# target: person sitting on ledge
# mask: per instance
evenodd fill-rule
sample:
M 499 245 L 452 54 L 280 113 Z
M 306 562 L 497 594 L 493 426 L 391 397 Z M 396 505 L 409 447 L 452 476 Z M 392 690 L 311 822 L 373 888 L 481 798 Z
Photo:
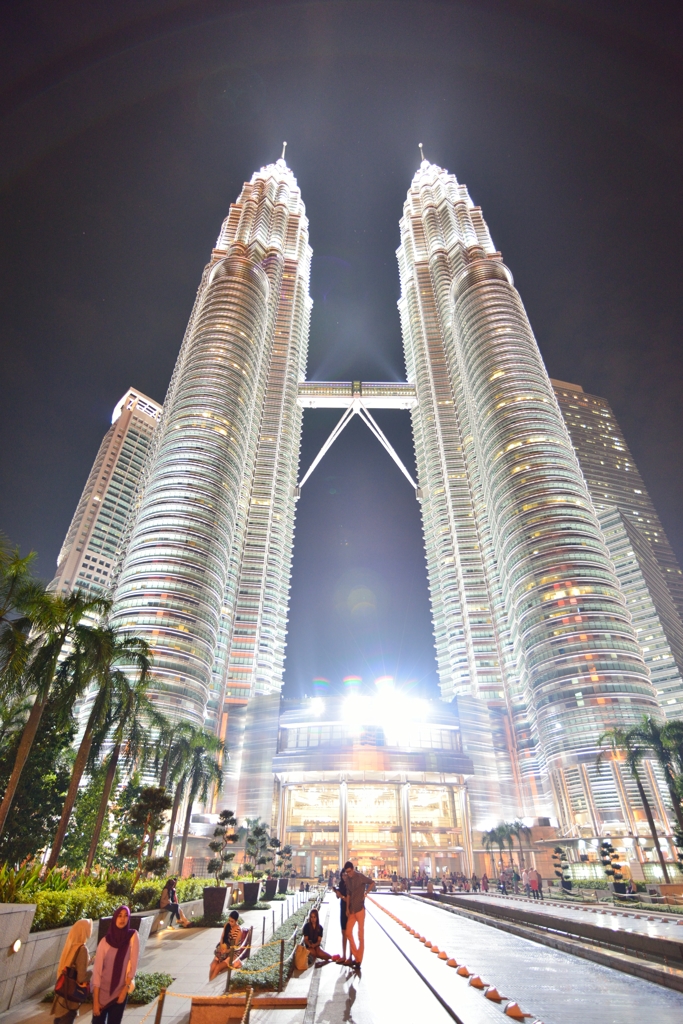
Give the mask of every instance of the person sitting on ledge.
M 214 980 L 220 973 L 229 969 L 238 970 L 242 965 L 238 956 L 246 950 L 244 944 L 246 940 L 247 932 L 240 927 L 239 920 L 239 915 L 237 911 L 232 911 L 224 928 L 220 941 L 214 950 L 214 957 L 210 965 L 209 980 Z

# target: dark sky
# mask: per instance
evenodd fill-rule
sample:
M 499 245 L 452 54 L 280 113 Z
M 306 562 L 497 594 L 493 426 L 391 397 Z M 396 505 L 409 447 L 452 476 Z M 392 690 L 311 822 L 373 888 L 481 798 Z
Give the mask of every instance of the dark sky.
M 611 401 L 680 559 L 683 555 L 681 515 L 683 247 L 683 6 L 677 4 L 532 0 L 277 3 L 183 2 L 179 0 L 24 0 L 0 5 L 0 417 L 0 529 L 23 549 L 39 551 L 39 572 L 47 579 L 114 405 L 130 384 L 162 401 L 202 270 L 229 205 L 254 169 L 278 157 L 283 138 L 307 208 L 314 252 L 309 376 L 321 379 L 404 379 L 397 305 L 398 220 L 423 141 L 427 156 L 465 181 L 515 277 L 551 375 L 581 385 Z M 433 694 L 436 680 L 418 506 L 404 478 L 361 424 L 355 422 L 306 485 L 298 507 L 286 682 L 290 695 L 312 690 L 312 679 L 360 675 L 367 684 L 386 673 Z M 335 413 L 306 412 L 302 461 L 307 466 L 335 420 Z M 408 414 L 386 413 L 380 421 L 409 465 L 413 465 Z

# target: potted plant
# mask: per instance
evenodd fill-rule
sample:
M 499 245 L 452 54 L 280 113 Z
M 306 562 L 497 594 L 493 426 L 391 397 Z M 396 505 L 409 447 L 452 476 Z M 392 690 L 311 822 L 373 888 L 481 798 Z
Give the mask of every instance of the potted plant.
M 203 891 L 203 901 L 204 917 L 208 919 L 219 919 L 223 913 L 232 890 L 232 886 L 221 886 L 221 882 L 232 876 L 232 870 L 229 866 L 235 855 L 228 847 L 238 841 L 238 836 L 234 830 L 237 823 L 233 810 L 223 810 L 219 816 L 219 821 L 214 831 L 214 838 L 208 845 L 214 855 L 207 865 L 209 871 L 215 875 L 215 885 L 205 887 Z
M 245 820 L 246 828 L 244 864 L 245 872 L 251 876 L 252 882 L 244 882 L 244 903 L 253 905 L 258 902 L 260 887 L 259 879 L 263 876 L 262 867 L 267 864 L 268 858 L 267 854 L 269 842 L 269 836 L 265 825 L 261 823 L 259 818 Z
M 292 847 L 289 845 L 279 846 L 277 854 L 277 864 L 281 874 L 278 885 L 278 893 L 283 894 L 287 893 L 292 864 Z

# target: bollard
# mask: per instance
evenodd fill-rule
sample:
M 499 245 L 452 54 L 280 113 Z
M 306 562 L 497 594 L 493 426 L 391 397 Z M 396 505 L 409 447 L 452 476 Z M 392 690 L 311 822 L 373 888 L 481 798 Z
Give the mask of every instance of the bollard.
M 279 979 L 278 992 L 282 992 L 283 986 L 284 955 L 285 944 L 284 939 L 280 939 L 280 951 L 279 974 Z
M 272 933 L 274 936 L 275 928 L 275 912 L 276 911 L 272 910 Z
M 166 988 L 162 987 L 160 990 L 155 1020 L 155 1024 L 160 1024 L 162 1016 L 166 992 Z
M 225 991 L 225 994 L 229 994 L 230 987 L 231 981 L 232 967 L 228 967 L 227 975 Z
M 284 920 L 284 907 L 281 903 L 281 924 L 283 924 Z
M 262 920 L 262 946 L 265 945 L 265 914 Z

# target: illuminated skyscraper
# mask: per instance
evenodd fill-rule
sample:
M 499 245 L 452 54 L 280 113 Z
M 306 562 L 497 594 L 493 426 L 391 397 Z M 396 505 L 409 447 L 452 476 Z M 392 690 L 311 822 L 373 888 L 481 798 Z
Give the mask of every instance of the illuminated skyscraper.
M 493 244 L 479 208 L 452 174 L 424 160 L 413 180 L 404 209 L 398 255 L 402 289 L 400 308 L 409 381 L 416 386 L 418 401 L 413 420 L 439 672 L 444 697 L 463 693 L 506 705 L 510 723 L 510 750 L 524 814 L 556 814 L 568 828 L 585 825 L 597 835 L 605 821 L 625 819 L 618 783 L 600 777 L 595 765 L 600 734 L 610 726 L 630 727 L 647 714 L 660 715 L 657 700 L 585 482 L 523 306 L 509 272 Z
M 585 393 L 580 386 L 551 380 L 607 543 L 661 707 L 667 717 L 681 718 L 683 710 L 683 575 L 647 490 L 611 408 L 605 399 Z
M 158 707 L 172 717 L 182 717 L 225 733 L 227 703 L 279 690 L 282 679 L 301 415 L 296 399 L 298 382 L 304 377 L 310 308 L 308 226 L 300 191 L 283 158 L 255 173 L 230 210 L 203 276 L 167 396 L 116 589 L 112 624 L 146 638 L 154 654 L 152 695 Z
M 112 416 L 112 424 L 102 442 L 58 558 L 57 573 L 49 588 L 58 593 L 67 594 L 77 587 L 93 596 L 104 596 L 108 590 L 114 561 L 132 508 L 135 494 L 161 411 L 161 406 L 132 387 L 115 406 Z

